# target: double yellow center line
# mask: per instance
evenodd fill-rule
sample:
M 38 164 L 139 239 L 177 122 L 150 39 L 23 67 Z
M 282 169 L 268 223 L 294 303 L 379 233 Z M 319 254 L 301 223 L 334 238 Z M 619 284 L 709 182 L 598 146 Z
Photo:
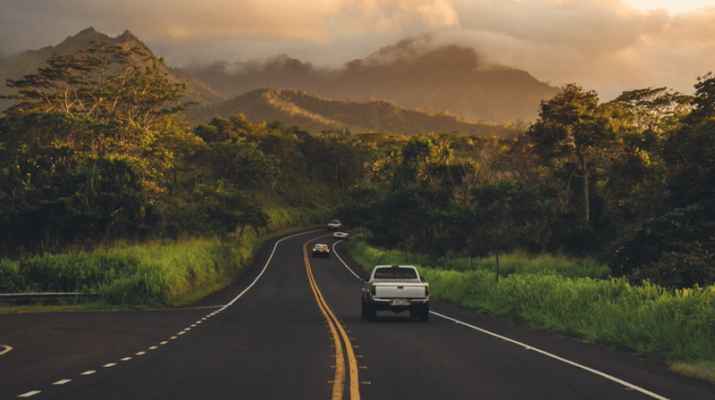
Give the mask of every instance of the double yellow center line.
M 347 358 L 350 375 L 349 382 L 350 400 L 360 400 L 357 361 L 350 339 L 341 323 L 328 306 L 314 279 L 308 257 L 308 245 L 320 237 L 304 243 L 303 250 L 304 261 L 309 282 L 317 303 L 328 324 L 334 342 L 336 363 L 335 368 L 335 377 L 333 381 L 333 385 L 332 400 L 343 400 L 343 395 L 345 384 L 345 377 L 346 373 L 345 360 Z

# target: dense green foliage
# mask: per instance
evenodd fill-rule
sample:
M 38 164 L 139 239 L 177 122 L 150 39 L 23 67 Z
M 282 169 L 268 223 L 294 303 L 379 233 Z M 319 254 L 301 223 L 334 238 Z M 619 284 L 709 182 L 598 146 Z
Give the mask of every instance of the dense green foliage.
M 141 50 L 98 43 L 83 53 L 53 57 L 35 73 L 7 83 L 17 91 L 7 97 L 16 102 L 0 118 L 0 257 L 25 262 L 35 256 L 71 251 L 90 253 L 94 248 L 120 240 L 128 243 L 194 237 L 234 245 L 266 228 L 274 230 L 327 218 L 331 207 L 341 204 L 336 215 L 351 227 L 362 226 L 370 243 L 431 260 L 462 258 L 469 259 L 493 257 L 495 281 L 521 270 L 502 255 L 519 250 L 530 258 L 540 254 L 562 254 L 597 260 L 608 267 L 612 277 L 626 277 L 636 284 L 644 280 L 673 288 L 705 286 L 714 282 L 715 174 L 715 77 L 709 74 L 698 79 L 693 97 L 653 87 L 627 92 L 610 102 L 601 103 L 596 93 L 572 84 L 541 105 L 538 121 L 510 137 L 479 137 L 444 131 L 408 137 L 379 132 L 355 134 L 343 129 L 312 134 L 298 126 L 285 126 L 280 122 L 251 123 L 242 115 L 214 118 L 207 124 L 190 127 L 179 113 L 191 105 L 182 101 L 186 86 L 172 82 L 161 66 L 162 61 Z M 63 290 L 95 290 L 96 285 L 35 282 L 9 267 L 3 270 L 16 284 L 3 290 L 47 290 L 54 285 Z M 279 219 L 297 209 L 307 217 Z M 595 268 L 592 278 L 605 278 L 601 269 Z
M 715 328 L 715 287 L 668 290 L 647 282 L 639 286 L 633 286 L 625 279 L 600 279 L 604 271 L 595 265 L 585 266 L 582 262 L 563 259 L 531 259 L 513 254 L 509 263 L 511 274 L 495 285 L 493 268 L 482 266 L 468 267 L 470 260 L 415 260 L 421 276 L 429 283 L 432 296 L 464 308 L 488 313 L 539 328 L 630 350 L 655 359 L 715 363 L 715 343 L 712 339 L 712 333 Z M 404 255 L 396 251 L 385 251 L 370 246 L 355 236 L 348 247 L 351 256 L 367 270 L 377 264 L 405 262 Z
M 611 102 L 600 103 L 595 92 L 570 84 L 552 99 L 542 102 L 538 121 L 511 138 L 468 137 L 451 133 L 424 134 L 398 143 L 384 141 L 368 164 L 367 174 L 352 187 L 338 214 L 352 225 L 360 224 L 370 232 L 370 243 L 407 252 L 427 254 L 433 257 L 455 256 L 482 257 L 493 254 L 498 272 L 500 252 L 521 249 L 531 254 L 550 253 L 595 258 L 609 266 L 613 277 L 629 277 L 635 283 L 645 280 L 675 288 L 711 285 L 715 280 L 715 229 L 715 142 L 714 77 L 709 74 L 698 79 L 694 96 L 685 96 L 662 88 L 627 91 Z
M 60 252 L 68 248 L 90 250 L 96 246 L 117 240 L 142 241 L 149 239 L 193 237 L 240 237 L 246 232 L 270 226 L 270 210 L 283 208 L 318 209 L 337 200 L 341 191 L 361 173 L 362 155 L 352 137 L 340 132 L 315 136 L 298 127 L 286 127 L 279 123 L 251 124 L 241 115 L 227 119 L 215 118 L 208 124 L 192 128 L 183 123 L 178 113 L 190 105 L 181 102 L 186 85 L 173 83 L 160 67 L 163 62 L 137 48 L 130 49 L 98 43 L 83 53 L 52 57 L 37 73 L 7 83 L 18 91 L 8 97 L 16 103 L 0 116 L 0 256 L 14 258 L 26 255 Z

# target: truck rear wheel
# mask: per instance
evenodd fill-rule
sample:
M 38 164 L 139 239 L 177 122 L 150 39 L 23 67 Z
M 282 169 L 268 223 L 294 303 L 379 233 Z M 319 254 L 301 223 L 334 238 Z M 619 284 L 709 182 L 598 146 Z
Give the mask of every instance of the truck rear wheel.
M 376 319 L 376 307 L 372 303 L 368 303 L 367 306 L 367 317 L 368 321 L 375 321 Z
M 427 322 L 429 319 L 429 304 L 427 303 L 423 305 L 419 311 L 419 321 L 422 322 Z

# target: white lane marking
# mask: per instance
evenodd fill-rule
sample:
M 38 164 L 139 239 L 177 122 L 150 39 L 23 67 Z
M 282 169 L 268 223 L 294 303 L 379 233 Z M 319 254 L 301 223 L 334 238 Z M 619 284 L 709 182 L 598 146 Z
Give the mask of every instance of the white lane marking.
M 319 230 L 314 230 L 292 235 L 279 240 L 275 244 L 273 249 L 265 265 L 262 270 L 252 283 L 243 291 L 239 294 L 222 308 L 222 310 L 231 305 L 235 302 L 254 286 L 264 273 L 273 257 L 279 243 L 285 240 L 302 235 L 306 234 L 321 231 Z
M 531 350 L 552 358 L 582 369 L 597 375 L 625 386 L 626 388 L 638 391 L 656 399 L 663 400 L 669 400 L 669 399 L 632 384 L 596 370 L 560 357 L 509 338 L 497 334 L 458 320 L 430 310 L 430 313 L 481 332 L 501 339 L 520 346 L 527 350 Z M 348 266 L 340 257 L 334 247 L 337 242 L 333 244 L 333 251 L 347 269 L 360 279 Z
M 191 327 L 187 327 L 187 329 L 186 327 L 184 331 L 190 331 L 192 328 Z
M 96 373 L 96 371 L 94 370 L 90 370 L 83 372 L 79 375 L 86 376 L 91 375 Z
M 102 366 L 105 368 L 110 368 L 117 365 L 116 363 L 109 363 Z
M 7 353 L 12 350 L 12 347 L 7 345 L 0 345 L 0 348 L 4 348 L 4 350 L 0 351 L 0 355 L 3 355 Z
M 168 343 L 168 341 L 164 341 L 160 342 L 160 345 L 164 345 Z
M 182 335 L 186 333 L 185 331 L 182 331 L 177 334 L 178 335 Z
M 630 389 L 635 390 L 659 400 L 668 400 L 667 398 L 654 393 L 607 374 L 563 358 L 550 353 L 495 333 L 483 329 L 461 321 L 436 312 L 430 311 L 431 314 L 435 315 L 486 334 L 517 345 L 529 350 L 534 351 L 546 356 L 584 370 L 612 381 L 620 384 Z
M 192 323 L 191 327 L 195 327 L 199 324 L 197 323 L 193 324 Z
M 338 241 L 333 243 L 333 251 L 340 261 L 350 273 L 351 273 L 359 280 L 361 280 L 360 276 L 355 273 L 343 260 L 339 255 L 336 250 L 335 247 L 336 244 L 343 241 L 344 240 L 340 240 Z
M 71 379 L 64 379 L 53 383 L 52 385 L 63 385 L 67 383 L 71 382 Z
M 149 347 L 149 350 L 154 350 L 158 348 L 158 346 L 153 346 Z
M 177 336 L 173 336 L 168 339 L 173 340 L 177 339 Z
M 124 358 L 123 358 L 119 361 L 128 361 L 132 359 L 132 357 L 126 357 Z
M 32 391 L 16 396 L 19 398 L 27 398 L 35 395 L 41 393 L 41 391 Z
M 141 356 L 147 353 L 145 351 L 141 351 L 139 352 L 138 352 L 134 355 L 139 356 Z

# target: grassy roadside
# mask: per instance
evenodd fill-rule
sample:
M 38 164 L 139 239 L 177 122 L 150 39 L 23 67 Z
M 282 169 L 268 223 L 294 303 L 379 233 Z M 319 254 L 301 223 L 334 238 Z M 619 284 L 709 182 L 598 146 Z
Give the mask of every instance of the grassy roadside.
M 454 266 L 463 265 L 470 260 L 443 260 L 417 259 L 413 262 L 430 285 L 432 296 L 462 308 L 490 314 L 538 329 L 559 333 L 582 340 L 610 345 L 656 360 L 668 363 L 673 371 L 715 383 L 715 342 L 711 333 L 715 331 L 715 286 L 672 291 L 647 283 L 633 287 L 627 280 L 588 276 L 592 274 L 600 275 L 598 266 L 584 267 L 584 262 L 555 259 L 550 263 L 544 258 L 529 259 L 517 255 L 503 259 L 511 272 L 495 283 L 494 260 L 480 263 L 469 269 Z M 385 251 L 369 246 L 357 236 L 347 246 L 350 255 L 367 270 L 378 264 L 405 263 L 405 255 L 397 251 Z
M 174 242 L 149 243 L 135 246 L 97 250 L 88 253 L 48 255 L 17 260 L 0 260 L 0 292 L 7 293 L 32 292 L 90 292 L 100 294 L 101 300 L 89 303 L 67 303 L 55 305 L 42 304 L 13 306 L 0 306 L 0 313 L 72 310 L 175 307 L 191 304 L 230 285 L 250 264 L 261 245 L 270 238 L 311 228 L 311 221 L 326 220 L 331 213 L 329 209 L 315 209 L 309 210 L 281 208 L 270 210 L 271 225 L 259 232 L 246 232 L 240 236 L 236 235 L 223 238 L 186 239 Z

